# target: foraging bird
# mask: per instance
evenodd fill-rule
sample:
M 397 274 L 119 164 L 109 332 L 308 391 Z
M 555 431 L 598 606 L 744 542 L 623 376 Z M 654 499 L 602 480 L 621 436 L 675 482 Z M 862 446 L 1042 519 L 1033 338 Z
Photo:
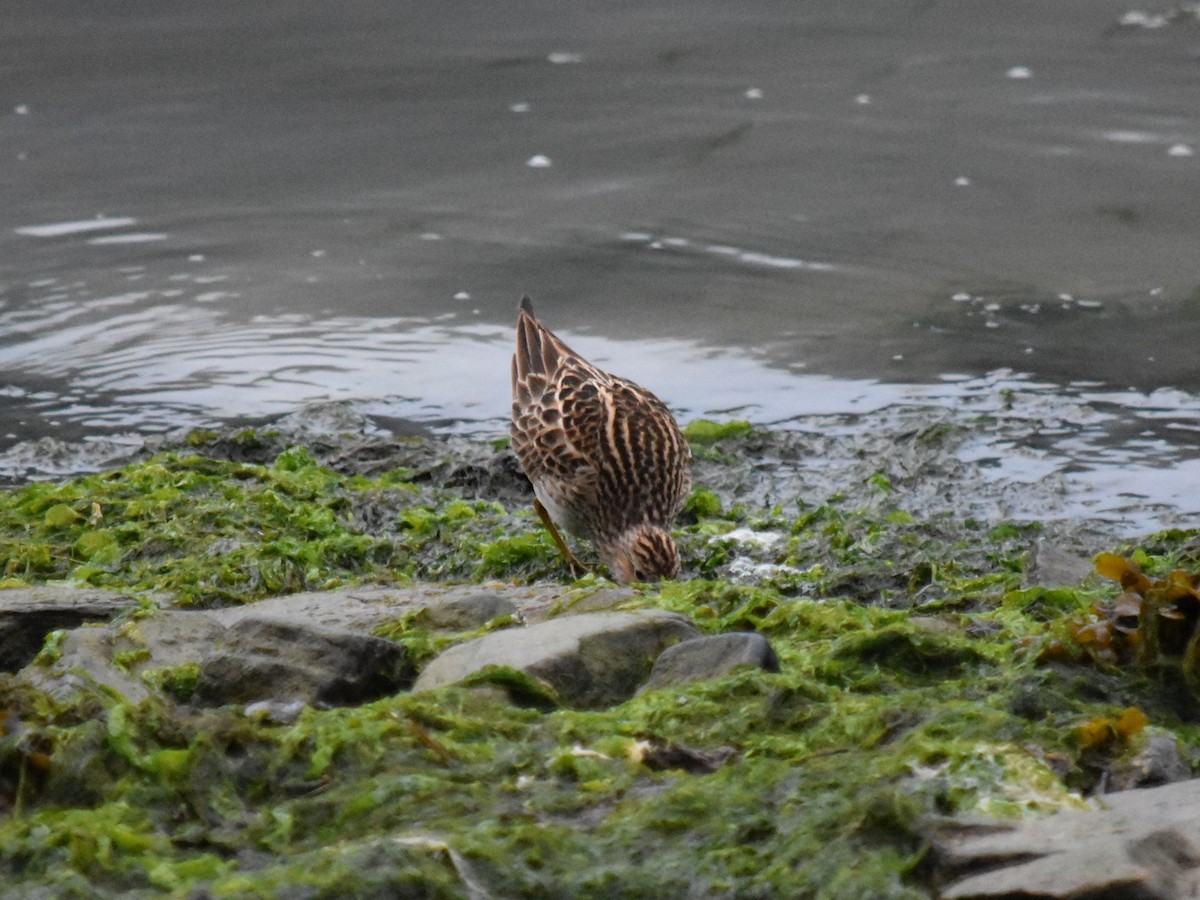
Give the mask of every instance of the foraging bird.
M 669 528 L 685 502 L 690 488 L 690 448 L 666 405 L 646 388 L 597 368 L 582 358 L 536 319 L 528 296 L 519 305 L 516 352 L 512 361 L 512 408 L 511 445 L 536 494 L 535 507 L 571 570 L 577 574 L 582 569 L 554 525 L 593 543 L 615 578 L 621 582 L 676 578 L 680 559 Z

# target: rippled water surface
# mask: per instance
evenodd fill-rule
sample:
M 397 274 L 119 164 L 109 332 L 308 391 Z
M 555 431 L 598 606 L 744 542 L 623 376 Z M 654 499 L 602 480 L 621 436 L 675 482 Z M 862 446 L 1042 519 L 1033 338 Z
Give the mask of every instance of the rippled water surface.
M 1099 494 L 1127 493 L 1189 513 L 1200 510 L 1200 366 L 1195 365 L 1200 287 L 1200 5 L 1069 0 L 1042 2 L 553 3 L 217 2 L 197 5 L 9 1 L 0 50 L 0 450 L 40 437 L 152 431 L 278 414 L 317 400 L 346 399 L 379 416 L 470 432 L 503 429 L 515 302 L 528 291 L 542 317 L 595 361 L 648 384 L 684 416 L 731 415 L 796 427 L 854 427 L 858 416 L 905 403 L 1038 419 L 1019 448 L 983 430 L 971 453 L 1009 478 L 1065 471 Z

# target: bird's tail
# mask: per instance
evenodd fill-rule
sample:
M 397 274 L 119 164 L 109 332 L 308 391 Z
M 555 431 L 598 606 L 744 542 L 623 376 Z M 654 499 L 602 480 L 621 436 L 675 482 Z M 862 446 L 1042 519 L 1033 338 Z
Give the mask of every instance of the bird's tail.
M 525 296 L 520 303 L 517 327 L 517 348 L 513 360 L 513 369 L 514 379 L 522 380 L 531 375 L 545 375 L 556 370 L 563 355 L 569 354 L 571 350 L 537 320 L 529 297 Z

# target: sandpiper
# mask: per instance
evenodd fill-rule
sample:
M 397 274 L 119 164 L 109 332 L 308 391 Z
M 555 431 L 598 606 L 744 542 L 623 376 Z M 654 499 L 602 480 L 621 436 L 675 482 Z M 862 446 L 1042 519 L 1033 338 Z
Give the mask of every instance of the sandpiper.
M 534 506 L 574 575 L 583 569 L 558 532 L 556 524 L 574 536 L 591 541 L 615 578 L 622 583 L 678 577 L 680 557 L 669 529 L 688 496 L 690 484 L 690 449 L 667 406 L 651 392 L 633 382 L 597 368 L 576 353 L 536 319 L 528 296 L 520 303 L 516 351 L 512 361 L 512 408 L 511 445 L 536 494 Z

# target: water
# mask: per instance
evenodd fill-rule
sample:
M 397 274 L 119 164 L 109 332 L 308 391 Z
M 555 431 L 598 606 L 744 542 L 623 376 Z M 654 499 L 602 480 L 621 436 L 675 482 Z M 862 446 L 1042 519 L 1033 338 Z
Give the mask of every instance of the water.
M 970 418 L 981 408 L 1038 420 L 1021 446 L 983 432 L 974 453 L 1004 477 L 1035 478 L 1045 469 L 1071 474 L 1083 497 L 1119 490 L 1186 515 L 1200 508 L 1197 423 L 1200 197 L 1200 6 L 1081 0 L 1031 2 L 577 3 L 213 2 L 182 9 L 142 0 L 114 5 L 8 0 L 0 51 L 0 451 L 31 439 L 154 431 L 279 414 L 316 400 L 346 399 L 377 415 L 463 431 L 500 431 L 507 408 L 507 361 L 517 300 L 528 291 L 543 319 L 598 362 L 651 386 L 684 416 L 731 415 L 784 425 L 873 426 L 869 415 L 898 404 L 935 404 Z

